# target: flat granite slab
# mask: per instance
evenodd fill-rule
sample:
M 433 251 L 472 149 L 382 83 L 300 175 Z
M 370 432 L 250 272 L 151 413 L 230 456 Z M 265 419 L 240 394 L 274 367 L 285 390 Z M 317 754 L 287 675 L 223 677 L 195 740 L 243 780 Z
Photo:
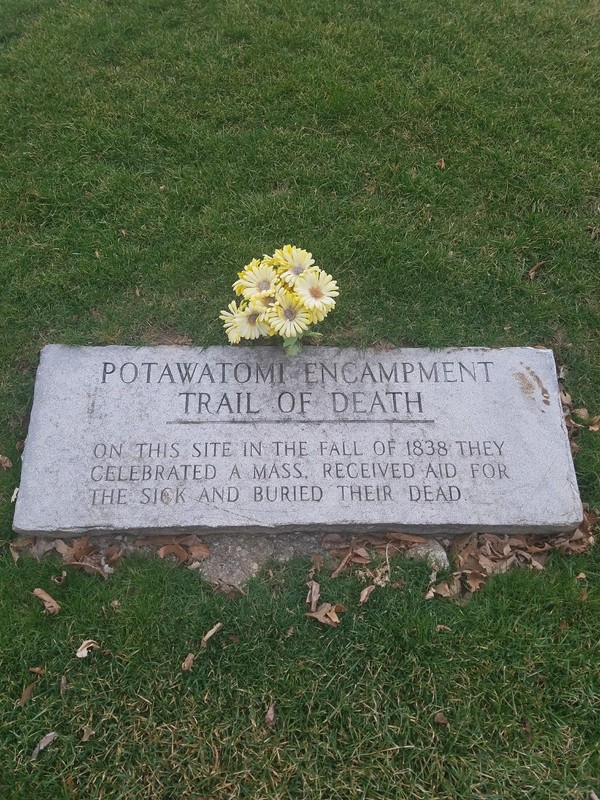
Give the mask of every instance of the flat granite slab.
M 24 534 L 73 535 L 85 532 L 165 532 L 378 530 L 434 533 L 485 532 L 559 532 L 575 528 L 583 517 L 561 405 L 553 356 L 550 350 L 523 348 L 406 349 L 386 351 L 306 347 L 300 356 L 288 358 L 276 347 L 72 347 L 51 344 L 42 351 L 13 529 Z

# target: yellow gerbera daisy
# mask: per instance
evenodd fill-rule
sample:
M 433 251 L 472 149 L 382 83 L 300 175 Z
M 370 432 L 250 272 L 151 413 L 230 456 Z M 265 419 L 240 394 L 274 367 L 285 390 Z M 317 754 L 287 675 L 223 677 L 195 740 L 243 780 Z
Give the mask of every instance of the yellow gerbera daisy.
M 253 263 L 247 267 L 245 271 L 239 274 L 239 280 L 234 283 L 233 287 L 237 294 L 241 294 L 248 300 L 259 297 L 273 294 L 279 287 L 279 277 L 276 270 L 273 266 L 266 264 L 255 259 Z
M 309 313 L 311 324 L 317 324 L 324 320 L 330 309 L 326 308 L 314 307 L 307 310 Z
M 249 305 L 238 312 L 238 326 L 241 337 L 245 339 L 257 339 L 263 336 L 267 336 L 272 335 L 269 323 L 265 314 L 260 312 L 254 305 Z
M 300 248 L 290 245 L 285 245 L 284 247 L 275 251 L 271 263 L 278 266 L 280 270 L 281 277 L 289 286 L 293 287 L 298 277 L 315 264 L 312 254 Z
M 235 301 L 232 301 L 228 306 L 228 311 L 222 310 L 219 317 L 224 323 L 224 326 L 228 339 L 231 344 L 236 344 L 240 342 L 241 336 L 239 321 L 240 309 Z
M 310 324 L 310 316 L 309 312 L 303 305 L 299 299 L 291 291 L 281 290 L 278 295 L 277 302 L 273 307 L 268 316 L 269 322 L 274 331 L 285 338 L 296 336 L 306 330 Z
M 336 281 L 328 274 L 321 270 L 310 270 L 304 272 L 296 281 L 294 289 L 306 307 L 311 310 L 317 309 L 330 311 L 335 305 L 335 301 L 333 298 L 339 295 L 338 287 Z

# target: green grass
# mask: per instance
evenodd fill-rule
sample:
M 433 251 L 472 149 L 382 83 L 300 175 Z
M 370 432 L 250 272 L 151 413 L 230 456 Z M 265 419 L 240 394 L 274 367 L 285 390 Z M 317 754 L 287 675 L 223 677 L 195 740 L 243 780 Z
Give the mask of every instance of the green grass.
M 395 562 L 392 579 L 406 578 L 406 589 L 376 589 L 366 606 L 357 606 L 361 585 L 355 578 L 321 579 L 322 598 L 348 607 L 335 631 L 303 616 L 308 565 L 300 560 L 251 582 L 247 596 L 233 599 L 217 594 L 186 569 L 142 559 L 129 560 L 106 583 L 75 573 L 59 588 L 48 579 L 60 569 L 51 562 L 2 562 L 1 620 L 0 720 L 4 728 L 0 749 L 4 769 L 0 779 L 2 798 L 299 798 L 540 798 L 587 798 L 600 779 L 598 621 L 600 610 L 600 551 L 586 557 L 554 558 L 545 574 L 516 572 L 501 576 L 464 608 L 446 601 L 424 601 L 429 572 L 424 564 Z M 30 590 L 42 585 L 63 605 L 57 617 L 45 617 Z M 26 671 L 33 665 L 47 669 L 24 708 L 13 705 L 33 676 Z M 51 730 L 59 736 L 33 763 L 30 757 L 36 742 Z M 102 648 L 79 660 L 73 654 L 85 638 L 95 638 Z M 224 626 L 203 651 L 198 640 L 219 620 Z M 583 567 L 588 571 L 589 595 L 581 599 L 582 583 L 574 578 Z M 198 654 L 191 672 L 182 672 L 180 665 L 189 651 Z M 271 729 L 265 722 L 265 711 L 274 701 L 277 721 Z M 87 743 L 81 743 L 81 727 L 89 725 L 96 733 Z M 449 719 L 448 727 L 434 722 L 439 710 Z M 64 699 L 60 694 L 61 675 L 68 679 Z
M 166 335 L 187 335 L 197 345 L 225 342 L 217 314 L 229 300 L 235 274 L 249 259 L 290 241 L 308 249 L 342 286 L 338 306 L 322 326 L 326 344 L 369 345 L 379 340 L 426 346 L 549 345 L 568 370 L 567 386 L 576 404 L 600 414 L 600 238 L 599 17 L 595 4 L 581 0 L 455 1 L 220 0 L 5 0 L 0 12 L 0 449 L 16 466 L 0 474 L 0 541 L 10 538 L 12 507 L 39 349 L 47 342 L 91 344 L 152 342 Z M 30 589 L 47 584 L 51 565 L 2 564 L 6 608 L 0 617 L 4 720 L 3 797 L 68 797 L 71 775 L 81 797 L 382 797 L 583 798 L 599 776 L 600 724 L 592 706 L 598 695 L 597 594 L 580 604 L 571 573 L 582 568 L 597 581 L 598 555 L 570 561 L 556 559 L 547 574 L 502 576 L 467 608 L 421 601 L 425 573 L 411 572 L 408 594 L 378 593 L 364 609 L 353 608 L 338 631 L 322 630 L 302 618 L 304 574 L 292 571 L 275 594 L 262 582 L 237 603 L 213 596 L 194 576 L 159 563 L 131 563 L 103 586 L 76 575 L 60 590 L 64 611 L 55 619 L 43 619 Z M 583 499 L 600 507 L 600 435 L 584 433 L 575 463 Z M 177 668 L 191 645 L 219 615 L 240 644 L 213 643 L 190 675 Z M 30 706 L 12 709 L 34 663 L 42 660 L 49 670 Z M 86 636 L 97 636 L 113 653 L 78 662 L 72 651 Z M 39 737 L 55 728 L 61 735 L 33 766 L 27 757 Z M 275 694 L 280 722 L 272 732 L 264 728 L 264 708 Z M 77 730 L 92 714 L 97 735 L 80 745 Z M 447 731 L 430 720 L 443 707 L 452 723 Z M 56 685 L 65 670 L 72 686 L 63 702 Z M 453 626 L 450 637 L 434 632 L 437 621 Z M 120 615 L 109 606 L 113 596 L 123 601 Z M 527 270 L 543 261 L 533 282 Z M 281 638 L 291 623 L 298 633 Z

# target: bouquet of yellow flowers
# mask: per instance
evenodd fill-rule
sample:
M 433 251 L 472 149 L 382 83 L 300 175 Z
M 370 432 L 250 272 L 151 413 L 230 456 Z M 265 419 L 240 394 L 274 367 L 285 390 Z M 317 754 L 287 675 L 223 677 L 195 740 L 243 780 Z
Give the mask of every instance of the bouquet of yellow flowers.
M 233 300 L 220 316 L 230 343 L 237 344 L 242 339 L 254 339 L 278 335 L 282 337 L 284 350 L 289 356 L 299 352 L 303 335 L 317 337 L 318 333 L 309 330 L 310 326 L 322 321 L 335 306 L 335 298 L 339 293 L 336 281 L 319 267 L 315 263 L 311 253 L 291 245 L 286 245 L 270 256 L 264 255 L 262 259 L 253 259 L 238 276 L 233 285 L 234 292 L 243 299 L 239 303 Z

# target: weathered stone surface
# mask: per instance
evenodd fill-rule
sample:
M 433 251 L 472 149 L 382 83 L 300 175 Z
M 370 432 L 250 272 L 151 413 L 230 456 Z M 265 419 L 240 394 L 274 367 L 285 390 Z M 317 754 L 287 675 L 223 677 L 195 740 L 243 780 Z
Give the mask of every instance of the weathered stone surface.
M 50 345 L 42 352 L 14 522 L 16 532 L 69 535 L 87 531 L 202 531 L 394 530 L 444 534 L 470 531 L 553 532 L 571 529 L 581 521 L 582 511 L 560 403 L 552 352 L 534 348 L 367 351 L 308 347 L 299 357 L 287 358 L 274 347 L 185 348 L 74 347 Z

